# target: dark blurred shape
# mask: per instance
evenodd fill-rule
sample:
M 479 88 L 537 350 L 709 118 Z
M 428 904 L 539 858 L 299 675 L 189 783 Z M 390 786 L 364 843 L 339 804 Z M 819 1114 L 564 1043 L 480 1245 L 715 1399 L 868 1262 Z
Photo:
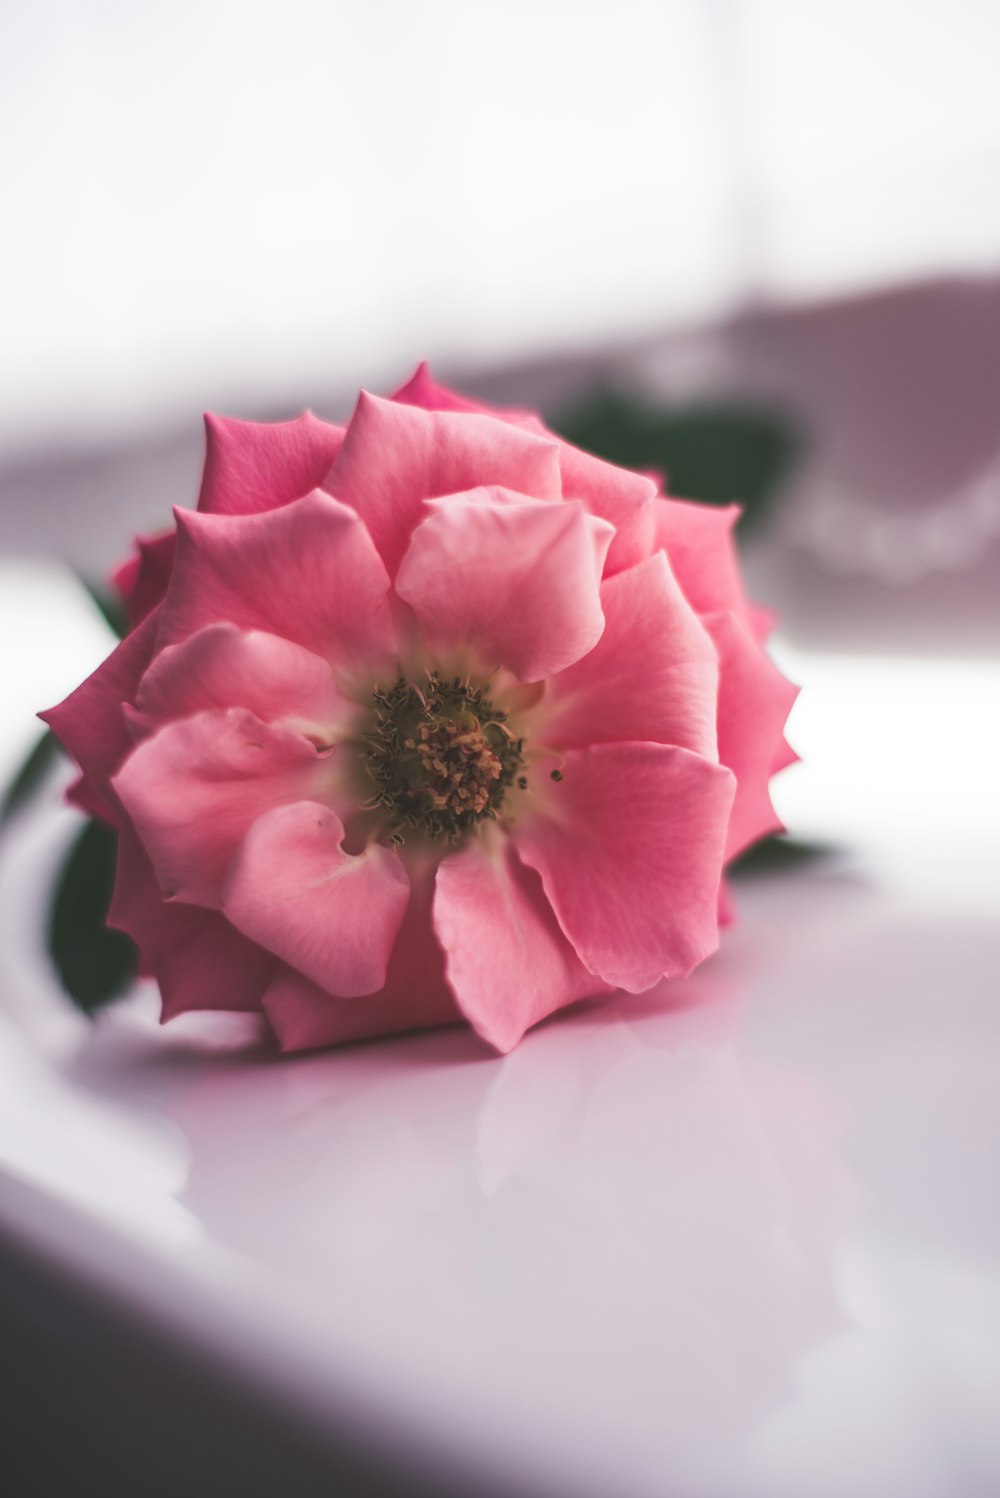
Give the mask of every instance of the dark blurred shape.
M 659 408 L 610 389 L 600 387 L 553 422 L 557 430 L 579 446 L 623 467 L 661 473 L 673 495 L 721 505 L 737 502 L 743 507 L 740 526 L 753 526 L 765 516 L 775 492 L 788 477 L 803 444 L 791 420 L 776 409 L 760 405 L 705 401 L 672 408 Z
M 81 575 L 80 580 L 99 612 L 118 639 L 123 639 L 129 630 L 129 622 L 125 606 L 119 595 Z
M 39 738 L 0 801 L 0 827 L 27 803 L 44 782 L 59 757 L 59 744 L 52 732 L 47 729 Z
M 90 1014 L 124 992 L 136 974 L 136 954 L 134 944 L 124 934 L 105 925 L 114 883 L 117 838 L 113 830 L 95 819 L 85 825 L 73 845 L 56 887 L 49 932 L 49 949 L 64 989 L 80 1009 Z
M 740 855 L 727 870 L 728 875 L 738 878 L 764 874 L 777 874 L 794 871 L 801 867 L 832 857 L 838 850 L 830 844 L 799 839 L 780 834 L 763 839 Z
M 513 1498 L 474 1480 L 449 1480 L 441 1473 L 414 1471 L 402 1453 L 376 1431 L 360 1431 L 346 1415 L 320 1433 L 287 1404 L 280 1407 L 232 1369 L 202 1361 L 164 1326 L 154 1327 L 88 1285 L 87 1290 L 27 1250 L 5 1239 L 0 1245 L 0 1398 L 3 1410 L 3 1483 L 10 1498 L 182 1498 L 464 1498 Z

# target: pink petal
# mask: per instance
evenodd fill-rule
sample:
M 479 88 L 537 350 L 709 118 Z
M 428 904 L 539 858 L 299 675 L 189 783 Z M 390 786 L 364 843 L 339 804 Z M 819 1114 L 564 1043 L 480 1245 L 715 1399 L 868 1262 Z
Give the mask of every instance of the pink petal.
M 342 448 L 325 487 L 362 516 L 389 571 L 393 577 L 422 511 L 423 500 L 462 492 L 481 485 L 500 485 L 537 498 L 557 499 L 561 492 L 557 444 L 488 416 L 450 412 L 434 412 L 361 394 Z
M 219 914 L 193 906 L 164 902 L 147 855 L 133 829 L 126 824 L 119 836 L 117 878 L 107 922 L 131 936 L 140 949 L 140 971 L 154 975 L 161 990 L 163 1022 L 189 1010 L 258 1011 L 263 993 L 274 973 L 275 959 L 242 936 Z
M 533 412 L 482 405 L 434 381 L 425 361 L 391 399 L 430 410 L 484 413 L 559 443 L 559 458 L 564 498 L 580 500 L 589 512 L 612 523 L 617 530 L 606 561 L 605 574 L 610 576 L 647 558 L 655 547 L 657 483 L 649 477 L 625 470 L 574 447 L 549 431 Z
M 734 614 L 711 614 L 704 620 L 715 642 L 721 663 L 718 714 L 719 758 L 736 773 L 737 786 L 726 846 L 727 862 L 761 837 L 783 829 L 770 800 L 769 781 L 772 775 L 796 758 L 783 739 L 783 726 L 799 689 L 781 674 L 747 628 Z
M 158 612 L 151 615 L 119 645 L 97 670 L 59 705 L 38 715 L 49 725 L 83 770 L 83 781 L 73 798 L 112 822 L 118 821 L 118 809 L 108 781 L 132 746 L 132 739 L 121 705 L 132 702 L 140 680 L 153 655 L 160 619 Z
M 388 576 L 357 513 L 323 493 L 315 492 L 295 503 L 269 513 L 232 517 L 178 511 L 178 553 L 168 593 L 160 644 L 178 643 L 209 623 L 226 622 L 244 629 L 260 629 L 296 642 L 345 671 L 376 668 L 395 653 L 395 636 L 390 614 Z
M 292 420 L 273 423 L 258 423 L 206 414 L 206 456 L 198 509 L 206 513 L 243 515 L 259 513 L 289 504 L 321 486 L 342 445 L 345 430 L 318 419 L 309 411 Z
M 162 650 L 144 676 L 136 696 L 136 708 L 154 725 L 207 710 L 246 707 L 264 722 L 280 722 L 303 733 L 328 740 L 356 709 L 337 689 L 329 664 L 304 648 L 278 636 L 257 631 L 243 631 L 230 624 L 208 625 L 182 643 Z
M 536 730 L 545 743 L 567 748 L 602 742 L 650 741 L 678 745 L 715 760 L 718 660 L 713 642 L 680 591 L 662 551 L 645 562 L 601 583 L 601 601 L 606 622 L 603 635 L 591 652 L 546 683 L 545 716 Z
M 522 865 L 508 839 L 498 835 L 488 844 L 480 840 L 445 858 L 438 869 L 433 909 L 435 929 L 445 953 L 447 979 L 461 1010 L 480 1036 L 502 1053 L 511 1050 L 527 1029 L 555 1011 L 579 999 L 607 991 L 607 986 L 584 967 L 558 925 L 536 872 Z
M 738 559 L 732 537 L 732 528 L 741 513 L 736 505 L 721 507 L 664 498 L 659 502 L 656 512 L 656 542 L 665 550 L 673 571 L 686 597 L 699 614 L 732 610 L 741 620 L 746 617 L 748 606 L 743 587 Z
M 564 497 L 582 501 L 589 512 L 612 523 L 616 533 L 608 554 L 604 575 L 609 576 L 636 565 L 650 556 L 656 547 L 657 484 L 649 478 L 613 465 L 563 442 L 559 445 Z
M 395 1032 L 453 1023 L 462 1018 L 444 978 L 444 958 L 431 923 L 433 864 L 416 864 L 408 861 L 411 889 L 410 900 L 390 958 L 385 986 L 376 994 L 345 1000 L 333 997 L 289 967 L 281 967 L 264 996 L 263 1006 L 283 1050 L 296 1051 Z
M 535 413 L 522 409 L 497 407 L 479 402 L 441 384 L 433 378 L 427 361 L 422 361 L 411 378 L 391 396 L 391 401 L 430 410 L 485 414 L 516 425 L 531 424 L 534 430 L 547 437 L 553 436 L 545 430 Z
M 343 850 L 344 825 L 334 813 L 313 801 L 278 807 L 258 818 L 247 834 L 231 866 L 223 897 L 223 911 L 239 930 L 335 996 L 347 998 L 370 994 L 384 987 L 389 957 L 409 900 L 409 881 L 396 852 L 375 842 L 355 856 Z
M 170 907 L 194 912 L 183 935 L 178 932 L 156 961 L 153 971 L 161 993 L 161 1024 L 191 1010 L 259 1012 L 264 993 L 272 980 L 276 965 L 274 957 L 240 935 L 220 914 L 193 907 Z
M 254 819 L 277 805 L 318 795 L 328 799 L 334 792 L 336 772 L 329 753 L 320 753 L 299 733 L 264 723 L 244 709 L 204 713 L 168 725 L 134 749 L 112 782 L 146 847 L 165 897 L 202 905 L 219 906 L 227 867 Z
M 547 787 L 536 811 L 520 818 L 514 837 L 521 857 L 541 874 L 544 887 L 562 928 L 585 965 L 613 985 L 635 992 L 644 991 L 661 977 L 683 977 L 717 947 L 717 901 L 725 836 L 734 788 L 732 773 L 686 750 L 647 743 L 603 745 L 566 752 L 561 761 L 562 782 Z
M 415 406 L 428 410 L 482 413 L 487 409 L 473 400 L 435 381 L 427 361 L 421 361 L 412 377 L 390 397 L 393 402 Z
M 613 531 L 608 524 L 586 514 L 578 503 L 528 501 L 500 488 L 482 488 L 430 504 L 431 515 L 418 526 L 399 568 L 395 589 L 413 608 L 432 648 L 476 648 L 487 667 L 503 665 L 524 681 L 537 681 L 577 660 L 597 643 L 604 626 L 599 593 L 601 572 Z
M 137 554 L 121 565 L 112 576 L 112 583 L 122 597 L 133 630 L 163 600 L 174 561 L 176 538 L 175 530 L 171 529 L 150 537 L 136 539 Z

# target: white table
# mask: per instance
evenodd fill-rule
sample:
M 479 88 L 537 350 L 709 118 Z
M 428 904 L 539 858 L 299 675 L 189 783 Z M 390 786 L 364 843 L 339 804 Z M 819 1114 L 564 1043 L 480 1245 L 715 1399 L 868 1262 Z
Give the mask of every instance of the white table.
M 90 1023 L 68 1009 L 47 971 L 41 947 L 41 892 L 73 828 L 73 814 L 49 804 L 19 820 L 0 848 L 0 1239 L 26 1246 L 52 1276 L 110 1300 L 155 1333 L 161 1327 L 211 1366 L 240 1366 L 264 1398 L 325 1430 L 341 1422 L 418 1470 L 438 1465 L 505 1493 L 742 1498 L 971 1498 L 1000 1491 L 1000 1203 L 998 1197 L 1000 986 L 1000 672 L 990 663 L 781 654 L 805 688 L 790 733 L 806 762 L 782 777 L 779 804 L 796 835 L 835 843 L 831 856 L 739 884 L 739 923 L 690 982 L 583 1007 L 535 1031 L 501 1060 L 458 1029 L 280 1061 L 240 1017 L 188 1017 L 159 1029 L 153 993 L 139 992 Z M 5 629 L 23 644 L 4 750 L 10 762 L 29 735 L 18 707 L 69 686 L 104 643 L 65 580 L 48 571 L 5 589 Z

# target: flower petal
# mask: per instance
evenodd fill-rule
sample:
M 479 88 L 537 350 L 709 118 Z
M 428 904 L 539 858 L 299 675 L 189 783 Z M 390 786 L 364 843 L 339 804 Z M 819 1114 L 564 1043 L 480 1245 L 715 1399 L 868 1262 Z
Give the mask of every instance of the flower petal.
M 245 629 L 261 629 L 298 643 L 344 671 L 361 670 L 395 653 L 395 636 L 390 613 L 388 576 L 357 513 L 327 495 L 316 492 L 293 504 L 264 514 L 233 517 L 178 511 L 178 553 L 165 606 L 160 645 L 179 642 L 207 624 L 224 621 Z
M 181 644 L 167 647 L 157 656 L 143 678 L 136 696 L 137 711 L 155 725 L 207 710 L 244 706 L 264 722 L 280 722 L 302 733 L 328 739 L 356 709 L 337 689 L 329 663 L 302 647 L 270 633 L 240 630 L 231 624 L 214 624 L 201 629 Z
M 60 704 L 38 715 L 49 725 L 83 770 L 83 780 L 73 797 L 108 821 L 117 822 L 119 811 L 109 784 L 110 777 L 132 747 L 133 740 L 123 712 L 123 703 L 132 703 L 140 680 L 153 655 L 161 616 L 156 612 L 121 642 L 97 670 Z
M 547 431 L 535 413 L 525 409 L 493 406 L 474 400 L 434 380 L 428 361 L 422 361 L 409 380 L 391 396 L 391 401 L 430 410 L 484 414 L 515 425 L 527 425 L 537 433 L 548 438 L 554 435 Z
M 155 977 L 162 995 L 162 1022 L 191 1010 L 230 1010 L 248 1012 L 259 1010 L 262 996 L 274 973 L 275 959 L 241 935 L 220 914 L 197 907 L 164 901 L 146 853 L 133 829 L 126 823 L 119 835 L 117 876 L 107 923 L 131 936 L 140 950 L 140 971 Z
M 237 515 L 255 514 L 287 505 L 322 485 L 342 445 L 345 429 L 325 423 L 308 411 L 292 420 L 273 423 L 258 423 L 206 414 L 206 456 L 198 509 L 206 513 Z
M 606 623 L 603 635 L 589 654 L 546 682 L 545 716 L 537 731 L 544 742 L 566 748 L 604 742 L 650 741 L 681 746 L 714 760 L 716 753 L 716 702 L 719 677 L 717 655 L 710 637 L 679 589 L 662 551 L 645 562 L 602 582 L 600 593 Z
M 484 487 L 429 504 L 430 516 L 417 527 L 397 573 L 396 592 L 412 606 L 432 648 L 473 647 L 489 667 L 504 665 L 524 681 L 537 681 L 565 667 L 594 647 L 604 627 L 599 591 L 602 568 L 613 533 L 612 526 L 587 514 L 579 503 L 550 503 L 524 499 L 506 489 Z
M 657 485 L 653 479 L 606 462 L 567 443 L 560 443 L 560 458 L 564 497 L 581 500 L 589 512 L 606 520 L 614 526 L 615 533 L 606 562 L 605 575 L 609 576 L 640 563 L 650 556 L 656 547 Z
M 647 743 L 605 745 L 569 751 L 562 757 L 560 782 L 516 825 L 515 842 L 521 857 L 538 872 L 562 928 L 585 965 L 609 982 L 633 992 L 644 991 L 661 977 L 683 977 L 718 946 L 717 901 L 727 823 L 735 787 L 730 771 L 686 750 Z
M 579 999 L 608 991 L 608 986 L 584 967 L 558 925 L 536 872 L 522 865 L 509 840 L 497 834 L 489 843 L 478 841 L 445 858 L 438 869 L 433 909 L 435 929 L 445 953 L 447 979 L 462 1012 L 482 1038 L 502 1053 L 511 1050 L 527 1029 L 555 1011 Z
M 135 748 L 112 782 L 148 851 L 165 898 L 218 907 L 227 867 L 253 820 L 276 805 L 319 795 L 328 800 L 336 783 L 330 753 L 319 753 L 305 737 L 285 728 L 266 724 L 244 709 L 204 713 L 169 724 Z
M 421 361 L 411 378 L 390 396 L 393 402 L 420 407 L 427 410 L 456 411 L 470 413 L 483 412 L 485 408 L 473 400 L 441 384 L 433 378 L 428 361 Z
M 249 830 L 231 866 L 223 896 L 223 911 L 238 929 L 335 996 L 349 998 L 374 993 L 385 985 L 389 957 L 409 900 L 409 881 L 396 852 L 375 842 L 355 856 L 343 850 L 344 824 L 330 809 L 311 801 L 278 807 L 258 818 Z
M 732 529 L 741 512 L 737 505 L 719 506 L 662 498 L 656 507 L 656 543 L 665 550 L 672 569 L 686 597 L 699 614 L 732 610 L 741 620 L 747 616 L 748 606 L 740 574 L 739 563 L 732 537 Z
M 136 628 L 161 601 L 165 595 L 175 555 L 176 533 L 174 528 L 149 537 L 139 537 L 136 541 L 137 555 L 130 558 L 112 574 L 112 583 L 123 599 L 132 629 Z
M 720 663 L 720 684 L 718 712 L 719 757 L 736 775 L 737 785 L 726 845 L 727 863 L 759 838 L 783 828 L 770 799 L 769 779 L 795 759 L 781 732 L 799 689 L 781 674 L 744 623 L 731 613 L 710 615 L 704 620 L 717 646 Z
M 283 1050 L 294 1051 L 395 1032 L 453 1023 L 462 1018 L 445 980 L 443 955 L 432 926 L 430 909 L 433 886 L 433 864 L 407 861 L 411 890 L 410 900 L 390 958 L 385 986 L 377 993 L 354 999 L 336 999 L 288 966 L 280 967 L 263 1000 L 265 1012 Z
M 379 399 L 363 392 L 349 426 L 343 447 L 324 487 L 362 516 L 389 571 L 394 576 L 426 499 L 463 492 L 479 485 L 500 485 L 543 500 L 560 498 L 558 444 L 486 415 L 432 411 Z
M 657 484 L 651 478 L 613 465 L 569 444 L 547 429 L 534 412 L 518 409 L 494 407 L 478 403 L 434 381 L 426 362 L 420 364 L 411 379 L 392 396 L 393 401 L 439 411 L 479 412 L 558 442 L 563 497 L 580 500 L 588 512 L 611 522 L 616 530 L 604 568 L 607 577 L 648 558 L 655 546 Z

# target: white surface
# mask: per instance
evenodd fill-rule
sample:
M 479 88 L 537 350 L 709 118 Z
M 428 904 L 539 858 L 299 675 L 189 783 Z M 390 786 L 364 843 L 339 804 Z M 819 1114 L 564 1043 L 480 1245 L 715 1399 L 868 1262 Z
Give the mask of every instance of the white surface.
M 0 849 L 0 1227 L 222 1360 L 242 1361 L 266 1388 L 323 1421 L 339 1408 L 405 1449 L 414 1432 L 442 1457 L 470 1454 L 513 1486 L 543 1477 L 568 1494 L 753 1498 L 978 1498 L 1000 1490 L 1000 1207 L 996 1196 L 1000 810 L 994 771 L 1000 697 L 996 665 L 805 656 L 790 663 L 805 688 L 791 733 L 806 762 L 785 775 L 780 802 L 796 834 L 834 840 L 842 850 L 825 861 L 739 885 L 740 924 L 689 984 L 582 1008 L 530 1034 L 512 1056 L 497 1060 L 459 1029 L 280 1062 L 256 1049 L 242 1022 L 193 1016 L 159 1030 L 151 994 L 139 994 L 90 1025 L 67 1009 L 47 975 L 40 949 L 38 891 L 73 820 L 51 809 L 20 821 Z M 54 609 L 61 583 L 37 596 Z

